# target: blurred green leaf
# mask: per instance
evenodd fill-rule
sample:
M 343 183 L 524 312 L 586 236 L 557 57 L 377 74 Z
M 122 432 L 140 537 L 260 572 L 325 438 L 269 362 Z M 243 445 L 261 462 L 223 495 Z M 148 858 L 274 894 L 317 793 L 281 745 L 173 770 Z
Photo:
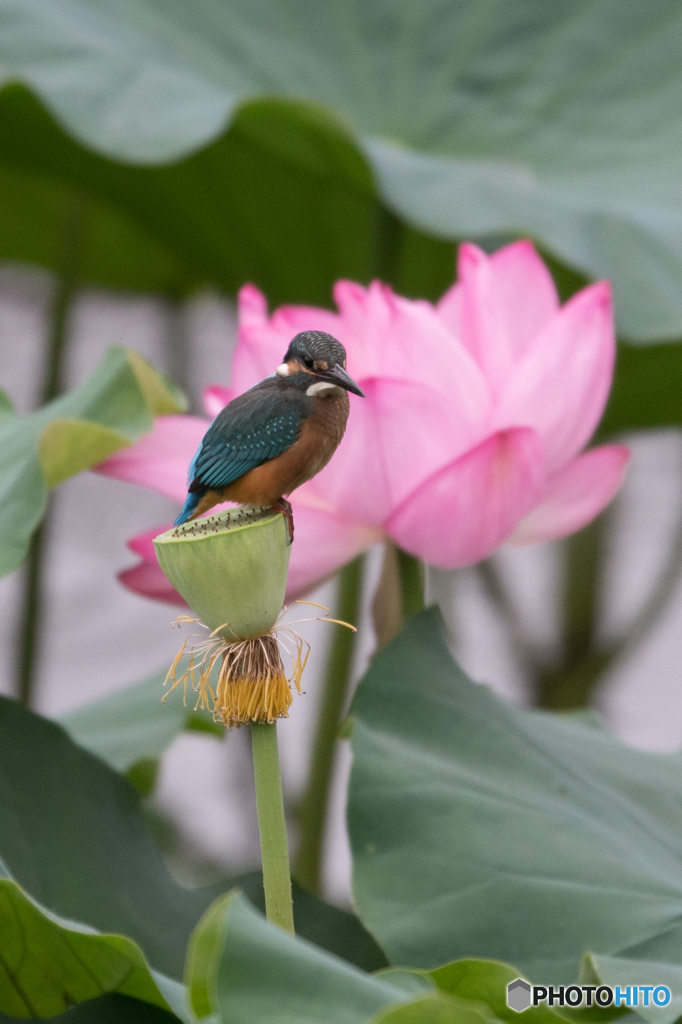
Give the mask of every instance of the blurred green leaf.
M 87 284 L 125 290 L 181 294 L 198 281 L 179 263 L 173 254 L 151 235 L 123 206 L 101 199 L 97 190 L 81 189 L 81 194 L 87 193 L 88 200 L 79 259 L 79 279 Z M 25 165 L 13 165 L 9 154 L 0 146 L 0 261 L 33 264 L 52 270 L 60 269 L 66 211 L 73 197 L 73 186 L 68 182 L 80 180 L 77 175 L 55 176 L 48 170 L 35 172 L 32 160 Z M 5 98 L 0 98 L 0 120 L 9 127 Z M 31 130 L 31 124 L 22 125 L 22 136 Z M 43 137 L 43 144 L 50 146 L 50 137 Z
M 117 771 L 125 772 L 141 761 L 158 759 L 164 751 L 184 729 L 200 728 L 221 739 L 226 731 L 222 723 L 215 723 L 210 713 L 185 706 L 179 692 L 172 693 L 163 704 L 165 670 L 135 685 L 114 692 L 100 699 L 61 716 L 59 721 L 78 744 L 104 760 Z
M 130 997 L 114 993 L 105 995 L 70 1008 L 63 1014 L 50 1018 L 52 1024 L 173 1024 L 179 1018 L 160 1008 Z M 6 1015 L 0 1012 L 0 1024 L 15 1024 L 24 1019 Z
M 170 1010 L 140 949 L 131 940 L 119 935 L 102 935 L 85 926 L 64 920 L 40 907 L 13 880 L 0 877 L 0 1010 L 4 1013 L 25 1018 L 41 1018 L 52 1017 L 78 1004 L 107 992 L 116 992 L 135 997 L 165 1009 Z
M 12 401 L 6 393 L 0 389 L 0 418 L 13 414 L 15 410 Z
M 153 426 L 153 416 L 184 408 L 184 400 L 176 388 L 159 375 L 137 354 L 118 346 L 110 349 L 92 375 L 77 388 L 30 415 L 10 414 L 5 405 L 0 416 L 0 576 L 20 566 L 26 553 L 31 536 L 43 515 L 48 489 L 72 475 L 97 463 L 114 451 L 131 443 Z
M 437 987 L 427 972 L 417 969 L 402 967 L 387 967 L 374 973 L 375 977 L 382 979 L 401 989 L 410 996 L 427 994 L 432 994 Z
M 55 487 L 70 477 L 103 461 L 118 450 L 129 445 L 129 440 L 122 434 L 97 424 L 81 420 L 55 419 L 44 428 L 39 439 L 39 460 L 43 470 L 46 488 Z
M 238 1024 L 316 1024 L 366 1024 L 377 1010 L 389 1004 L 405 1002 L 404 990 L 363 972 L 306 941 L 289 935 L 266 921 L 236 889 L 213 904 L 194 931 L 188 951 L 186 977 L 192 1009 L 199 1020 L 216 1013 L 218 1020 Z
M 482 1002 L 488 1005 L 498 1019 L 515 1024 L 519 1019 L 516 1011 L 509 1009 L 506 1000 L 507 984 L 519 977 L 519 971 L 510 965 L 491 960 L 473 959 L 469 958 L 455 961 L 428 973 L 439 989 L 465 999 Z M 536 1007 L 532 1006 L 525 1010 L 523 1020 L 529 1024 L 558 1024 L 558 1016 L 543 1003 Z
M 0 92 L 1 161 L 16 174 L 40 175 L 57 192 L 48 224 L 53 238 L 48 263 L 44 263 L 45 245 L 25 246 L 15 254 L 0 241 L 0 254 L 54 267 L 65 199 L 60 197 L 66 184 L 88 196 L 95 210 L 89 219 L 79 274 L 85 282 L 119 287 L 127 281 L 140 289 L 152 284 L 143 243 L 132 233 L 118 232 L 106 260 L 96 258 L 102 247 L 109 248 L 99 212 L 102 207 L 121 212 L 122 221 L 138 228 L 141 239 L 151 238 L 175 273 L 160 268 L 153 275 L 169 291 L 185 292 L 205 283 L 232 294 L 248 279 L 263 288 L 271 302 L 294 301 L 330 303 L 332 283 L 341 276 L 365 281 L 382 269 L 381 218 L 368 166 L 348 133 L 333 115 L 310 104 L 296 104 L 283 100 L 265 100 L 245 106 L 229 129 L 199 152 L 164 166 L 128 166 L 91 152 L 56 125 L 36 99 L 20 86 L 11 85 Z M 433 241 L 435 253 L 445 252 L 446 284 L 454 275 L 454 247 Z M 400 245 L 391 248 L 391 261 L 399 259 Z M 33 230 L 39 240 L 40 225 Z
M 370 1024 L 491 1024 L 495 1019 L 485 1013 L 486 1007 L 476 1008 L 435 994 L 420 997 L 403 1006 L 382 1010 L 371 1018 Z
M 630 430 L 678 426 L 682 425 L 682 342 L 641 347 L 619 344 L 614 381 L 608 403 L 599 430 L 599 437 Z
M 661 962 L 654 960 L 640 960 L 633 958 L 601 956 L 591 954 L 586 957 L 586 971 L 591 979 L 587 983 L 609 984 L 613 987 L 619 985 L 622 989 L 631 985 L 667 985 L 671 991 L 671 1000 L 667 1006 L 655 1006 L 650 994 L 650 1006 L 644 1006 L 641 999 L 635 1013 L 651 1024 L 672 1024 L 682 1016 L 682 956 L 678 955 L 675 962 Z
M 429 968 L 459 956 L 512 961 L 533 981 L 572 981 L 585 951 L 675 961 L 682 937 L 682 813 L 681 809 L 682 759 L 675 755 L 656 755 L 630 749 L 606 732 L 572 718 L 521 709 L 495 696 L 488 688 L 471 683 L 453 661 L 446 646 L 439 614 L 433 609 L 411 619 L 400 636 L 375 658 L 352 704 L 354 761 L 350 784 L 348 819 L 354 858 L 354 896 L 359 917 L 384 948 L 391 962 Z
M 160 763 L 158 759 L 150 758 L 143 758 L 131 764 L 124 774 L 127 779 L 143 798 L 150 796 L 153 791 L 155 785 L 159 774 Z
M 16 119 L 18 86 L 2 100 L 3 162 L 9 173 L 29 172 L 39 189 L 47 182 L 82 186 L 133 231 L 138 248 L 157 246 L 169 281 L 178 265 L 183 284 L 197 278 L 234 284 L 246 277 L 265 283 L 272 300 L 314 299 L 354 263 L 347 239 L 358 236 L 355 278 L 369 256 L 363 220 L 376 214 L 362 165 L 366 159 L 382 200 L 406 222 L 443 239 L 524 232 L 588 275 L 614 279 L 621 328 L 627 336 L 655 339 L 682 333 L 682 196 L 680 192 L 682 81 L 678 57 L 682 36 L 682 13 L 675 0 L 597 0 L 591 3 L 489 0 L 386 4 L 375 0 L 353 8 L 341 3 L 321 8 L 310 0 L 284 8 L 270 0 L 184 3 L 57 0 L 46 8 L 29 0 L 2 0 L 7 25 L 0 53 L 7 81 L 24 82 L 51 112 Z M 338 145 L 321 146 L 315 130 L 306 140 L 303 123 L 318 118 L 337 126 Z M 66 148 L 58 124 L 80 142 Z M 37 248 L 48 248 L 32 225 Z M 120 276 L 123 259 L 111 260 Z
M 172 879 L 163 864 L 143 818 L 136 793 L 127 782 L 99 760 L 74 744 L 60 727 L 29 712 L 4 697 L 0 701 L 0 856 L 17 882 L 52 913 L 87 924 L 101 932 L 125 935 L 138 944 L 153 967 L 174 978 L 181 976 L 187 937 L 215 893 L 185 890 Z

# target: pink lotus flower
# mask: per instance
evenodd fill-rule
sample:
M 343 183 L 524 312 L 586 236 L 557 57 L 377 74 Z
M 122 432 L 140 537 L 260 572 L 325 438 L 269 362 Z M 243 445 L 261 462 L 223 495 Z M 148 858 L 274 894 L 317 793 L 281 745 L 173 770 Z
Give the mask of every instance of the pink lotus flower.
M 450 568 L 483 560 L 503 542 L 524 544 L 561 537 L 582 528 L 604 508 L 620 486 L 629 454 L 623 446 L 607 445 L 582 453 L 602 414 L 612 379 L 615 345 L 610 287 L 604 282 L 587 287 L 560 308 L 551 276 L 529 241 L 510 245 L 489 257 L 471 243 L 459 247 L 459 280 L 436 305 L 404 299 L 376 281 L 368 288 L 341 280 L 334 291 L 339 313 L 301 306 L 281 307 L 269 318 L 265 297 L 247 284 L 239 294 L 239 336 L 232 369 L 232 390 L 214 386 L 205 392 L 206 411 L 212 417 L 232 398 L 275 370 L 292 336 L 305 329 L 321 329 L 334 335 L 346 346 L 349 371 L 367 395 L 364 400 L 353 396 L 347 433 L 328 467 L 292 495 L 296 527 L 290 570 L 290 594 L 303 592 L 387 535 L 407 551 L 438 567 Z M 152 433 L 97 467 L 101 473 L 158 490 L 182 504 L 186 495 L 186 470 L 209 422 L 189 415 L 158 418 Z M 128 587 L 154 598 L 180 602 L 156 563 L 151 541 L 167 524 L 134 538 L 129 545 L 143 560 L 120 577 Z

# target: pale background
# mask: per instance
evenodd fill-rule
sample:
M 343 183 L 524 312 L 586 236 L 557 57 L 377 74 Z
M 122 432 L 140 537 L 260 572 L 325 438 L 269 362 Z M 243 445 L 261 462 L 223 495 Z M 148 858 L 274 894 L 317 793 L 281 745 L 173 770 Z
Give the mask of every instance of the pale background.
M 124 546 L 128 537 L 173 518 L 177 507 L 157 494 L 87 473 L 59 488 L 49 547 L 47 617 L 36 704 L 38 711 L 52 717 L 137 681 L 168 665 L 178 646 L 178 633 L 169 626 L 177 610 L 129 593 L 117 582 L 116 573 L 137 560 Z M 188 878 L 187 863 L 235 872 L 257 866 L 258 842 L 246 732 L 233 731 L 223 743 L 201 734 L 182 735 L 166 753 L 153 805 L 178 826 L 180 857 L 172 862 L 176 872 Z M 682 441 L 676 432 L 657 432 L 633 440 L 633 462 L 618 502 L 609 577 L 602 599 L 605 635 L 629 622 L 666 559 L 682 501 Z M 682 590 L 678 588 L 666 611 L 642 647 L 613 668 L 601 693 L 600 708 L 614 730 L 628 742 L 650 750 L 669 751 L 682 747 Z M 74 311 L 68 369 L 69 388 L 84 379 L 110 344 L 131 345 L 169 373 L 179 362 L 167 340 L 179 327 L 167 305 L 153 300 L 89 292 L 82 295 Z M 467 672 L 513 700 L 524 701 L 526 681 L 512 659 L 503 627 L 483 597 L 473 571 L 427 571 L 427 600 L 439 602 L 450 628 L 455 651 Z M 36 404 L 50 295 L 50 278 L 39 272 L 7 268 L 0 272 L 0 384 L 22 412 Z M 211 383 L 227 384 L 235 333 L 234 309 L 230 304 L 205 294 L 189 302 L 179 316 L 190 343 L 189 387 L 194 411 L 200 411 L 200 388 Z M 527 633 L 541 643 L 551 643 L 556 630 L 556 548 L 546 545 L 500 553 L 502 568 L 519 601 Z M 331 627 L 312 623 L 301 628 L 314 647 L 304 681 L 305 695 L 295 699 L 290 720 L 279 726 L 286 800 L 293 807 L 305 780 L 314 715 Z M 346 744 L 342 744 L 325 859 L 325 895 L 342 905 L 350 902 L 350 859 L 344 825 L 344 790 L 351 759 Z M 13 656 L 20 572 L 0 581 L 0 692 L 13 693 Z M 364 588 L 364 615 L 354 674 L 359 679 L 375 647 L 369 611 L 381 564 L 381 549 L 370 553 Z M 334 608 L 334 584 L 328 584 L 310 598 Z M 301 608 L 292 617 L 310 614 Z

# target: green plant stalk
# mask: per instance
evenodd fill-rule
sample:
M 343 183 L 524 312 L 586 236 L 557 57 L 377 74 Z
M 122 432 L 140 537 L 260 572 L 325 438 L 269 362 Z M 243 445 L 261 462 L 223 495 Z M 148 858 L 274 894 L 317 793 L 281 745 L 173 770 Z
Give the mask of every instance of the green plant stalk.
M 166 368 L 168 375 L 181 389 L 188 397 L 190 404 L 190 410 L 194 411 L 195 401 L 192 386 L 191 363 L 191 350 L 187 318 L 182 296 L 168 295 L 162 302 L 162 308 L 165 319 L 165 328 L 164 335 L 166 350 Z
M 538 671 L 535 680 L 536 706 L 552 710 L 567 710 L 588 705 L 594 688 L 608 661 L 604 659 L 605 653 L 595 647 L 600 590 L 603 570 L 604 540 L 608 517 L 606 511 L 585 528 L 566 540 L 562 603 L 562 639 L 563 655 L 560 665 Z
M 316 895 L 320 892 L 323 845 L 329 798 L 336 751 L 336 742 L 350 682 L 356 634 L 343 627 L 334 627 L 335 631 L 333 636 L 321 704 L 319 709 L 308 783 L 299 812 L 300 842 L 293 875 L 299 884 Z M 337 617 L 353 625 L 357 625 L 362 582 L 362 559 L 358 558 L 341 570 Z
M 68 320 L 73 299 L 77 289 L 80 263 L 87 216 L 87 203 L 79 194 L 69 193 L 66 199 L 63 222 L 59 271 L 51 310 L 45 369 L 38 401 L 39 406 L 45 405 L 59 395 L 63 387 L 63 377 L 68 338 Z M 36 671 L 42 631 L 42 613 L 44 605 L 43 578 L 52 506 L 51 500 L 40 525 L 33 535 L 25 568 L 15 655 L 17 697 L 26 706 L 31 706 L 35 689 Z
M 424 571 L 423 562 L 399 548 L 397 550 L 403 618 L 407 618 L 412 615 L 424 610 Z
M 267 919 L 293 935 L 294 929 L 292 896 L 287 835 L 283 800 L 276 724 L 253 724 L 251 726 L 251 737 L 264 888 Z

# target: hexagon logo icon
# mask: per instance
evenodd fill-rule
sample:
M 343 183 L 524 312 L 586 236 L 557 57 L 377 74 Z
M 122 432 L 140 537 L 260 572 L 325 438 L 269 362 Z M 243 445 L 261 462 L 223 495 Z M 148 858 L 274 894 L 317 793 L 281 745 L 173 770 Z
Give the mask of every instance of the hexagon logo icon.
M 518 978 L 508 984 L 507 989 L 507 1006 L 517 1012 L 521 1012 L 529 1008 L 531 1004 L 531 988 L 530 984 L 521 978 Z

